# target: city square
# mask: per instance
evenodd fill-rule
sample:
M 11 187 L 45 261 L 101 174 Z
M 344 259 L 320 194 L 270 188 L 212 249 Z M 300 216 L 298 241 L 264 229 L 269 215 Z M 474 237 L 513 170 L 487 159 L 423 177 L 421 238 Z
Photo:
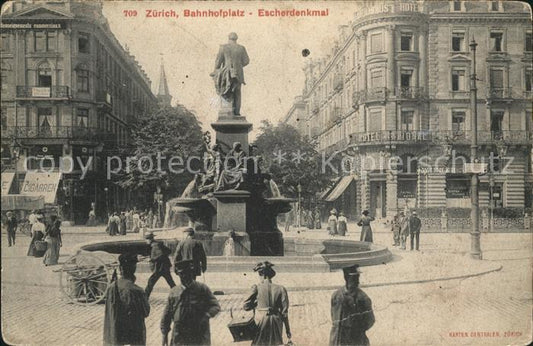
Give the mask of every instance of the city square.
M 533 76 L 531 6 L 516 1 L 415 1 L 407 0 L 328 3 L 250 2 L 63 2 L 12 2 L 2 7 L 2 337 L 7 344 L 75 344 L 252 345 L 528 344 L 532 338 L 533 117 L 531 110 Z

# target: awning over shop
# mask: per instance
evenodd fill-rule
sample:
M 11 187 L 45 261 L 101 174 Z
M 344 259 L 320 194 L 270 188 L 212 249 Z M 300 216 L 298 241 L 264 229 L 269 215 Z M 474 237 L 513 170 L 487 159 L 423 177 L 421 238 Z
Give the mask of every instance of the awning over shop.
M 3 196 L 8 194 L 15 174 L 14 172 L 4 172 L 2 173 L 1 174 L 1 195 Z
M 61 173 L 51 172 L 52 173 L 40 172 L 27 172 L 25 178 L 24 182 L 22 186 L 20 194 L 27 196 L 44 196 L 44 203 L 51 204 L 55 203 L 56 195 L 60 179 L 61 179 Z
M 24 210 L 43 209 L 45 204 L 44 200 L 44 196 L 29 196 L 17 195 L 11 194 L 13 195 L 1 195 L 1 211 L 14 210 Z
M 329 194 L 325 199 L 325 201 L 332 202 L 338 199 L 344 192 L 351 182 L 355 180 L 353 176 L 345 176 L 339 181 L 333 190 Z

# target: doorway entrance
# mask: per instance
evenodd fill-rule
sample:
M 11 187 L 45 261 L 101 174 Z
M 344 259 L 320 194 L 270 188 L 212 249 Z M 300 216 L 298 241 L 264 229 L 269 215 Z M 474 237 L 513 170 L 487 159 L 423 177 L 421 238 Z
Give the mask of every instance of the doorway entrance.
M 370 214 L 376 218 L 386 218 L 386 181 L 370 181 Z

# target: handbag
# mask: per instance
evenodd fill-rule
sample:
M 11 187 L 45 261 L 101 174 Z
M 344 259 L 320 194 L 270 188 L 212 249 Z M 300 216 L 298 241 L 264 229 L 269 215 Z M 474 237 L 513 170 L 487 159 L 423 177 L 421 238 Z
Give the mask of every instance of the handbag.
M 46 251 L 47 249 L 47 242 L 43 240 L 36 240 L 35 243 L 35 249 L 38 251 Z
M 252 316 L 244 312 L 238 313 L 240 314 L 234 316 L 233 309 L 230 309 L 230 315 L 232 319 L 228 325 L 228 327 L 234 339 L 234 342 L 246 341 L 250 341 L 254 339 L 256 335 L 257 331 L 257 326 L 255 322 L 255 309 Z

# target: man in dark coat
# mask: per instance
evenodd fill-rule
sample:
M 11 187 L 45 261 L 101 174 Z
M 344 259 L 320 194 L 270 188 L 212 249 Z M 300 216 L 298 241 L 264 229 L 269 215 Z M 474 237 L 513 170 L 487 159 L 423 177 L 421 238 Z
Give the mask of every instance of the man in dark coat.
M 178 244 L 174 258 L 174 262 L 185 260 L 192 260 L 194 265 L 194 272 L 195 278 L 205 272 L 207 268 L 207 259 L 205 251 L 202 243 L 198 240 L 194 240 L 194 230 L 191 228 L 187 228 L 183 231 L 186 235 L 185 239 Z
M 147 298 L 149 298 L 152 290 L 155 285 L 160 277 L 164 277 L 171 289 L 176 285 L 172 277 L 170 272 L 171 264 L 169 257 L 171 250 L 162 243 L 154 240 L 154 237 L 153 233 L 149 233 L 145 238 L 151 247 L 150 266 L 152 273 L 148 281 L 145 291 Z
M 421 220 L 417 217 L 417 213 L 413 212 L 411 217 L 409 219 L 408 224 L 409 222 L 410 243 L 410 250 L 412 251 L 414 247 L 414 241 L 416 238 L 416 250 L 419 251 L 419 238 L 421 227 Z
M 221 45 L 215 63 L 215 72 L 211 74 L 215 78 L 215 82 L 217 93 L 229 101 L 232 101 L 233 115 L 240 116 L 241 96 L 241 85 L 245 83 L 244 78 L 243 67 L 249 64 L 249 58 L 246 50 L 244 46 L 237 44 L 238 35 L 233 32 L 229 34 L 229 40 L 227 44 Z
M 169 345 L 168 340 L 168 334 L 171 328 L 172 321 L 173 323 L 172 334 L 170 345 L 210 345 L 211 341 L 210 336 L 210 332 L 209 319 L 215 317 L 220 311 L 220 306 L 216 298 L 207 286 L 194 280 L 194 268 L 193 261 L 189 260 L 183 261 L 175 262 L 175 273 L 180 276 L 181 284 L 173 288 L 170 293 L 168 299 L 163 315 L 160 326 L 163 338 L 163 345 Z
M 18 223 L 16 217 L 13 212 L 9 211 L 6 214 L 7 218 L 6 225 L 7 223 L 8 244 L 9 248 L 10 247 L 15 244 L 15 236 Z
M 332 295 L 331 302 L 331 307 L 332 327 L 330 335 L 330 345 L 369 345 L 369 341 L 366 335 L 366 331 L 372 327 L 375 321 L 371 300 L 359 287 L 359 272 L 358 265 L 343 269 L 346 286 L 339 289 Z
M 150 306 L 142 288 L 134 284 L 137 259 L 136 254 L 123 254 L 118 257 L 122 273 L 122 277 L 111 284 L 108 288 L 105 309 L 103 340 L 104 345 L 146 345 L 146 337 L 145 318 L 150 314 Z

